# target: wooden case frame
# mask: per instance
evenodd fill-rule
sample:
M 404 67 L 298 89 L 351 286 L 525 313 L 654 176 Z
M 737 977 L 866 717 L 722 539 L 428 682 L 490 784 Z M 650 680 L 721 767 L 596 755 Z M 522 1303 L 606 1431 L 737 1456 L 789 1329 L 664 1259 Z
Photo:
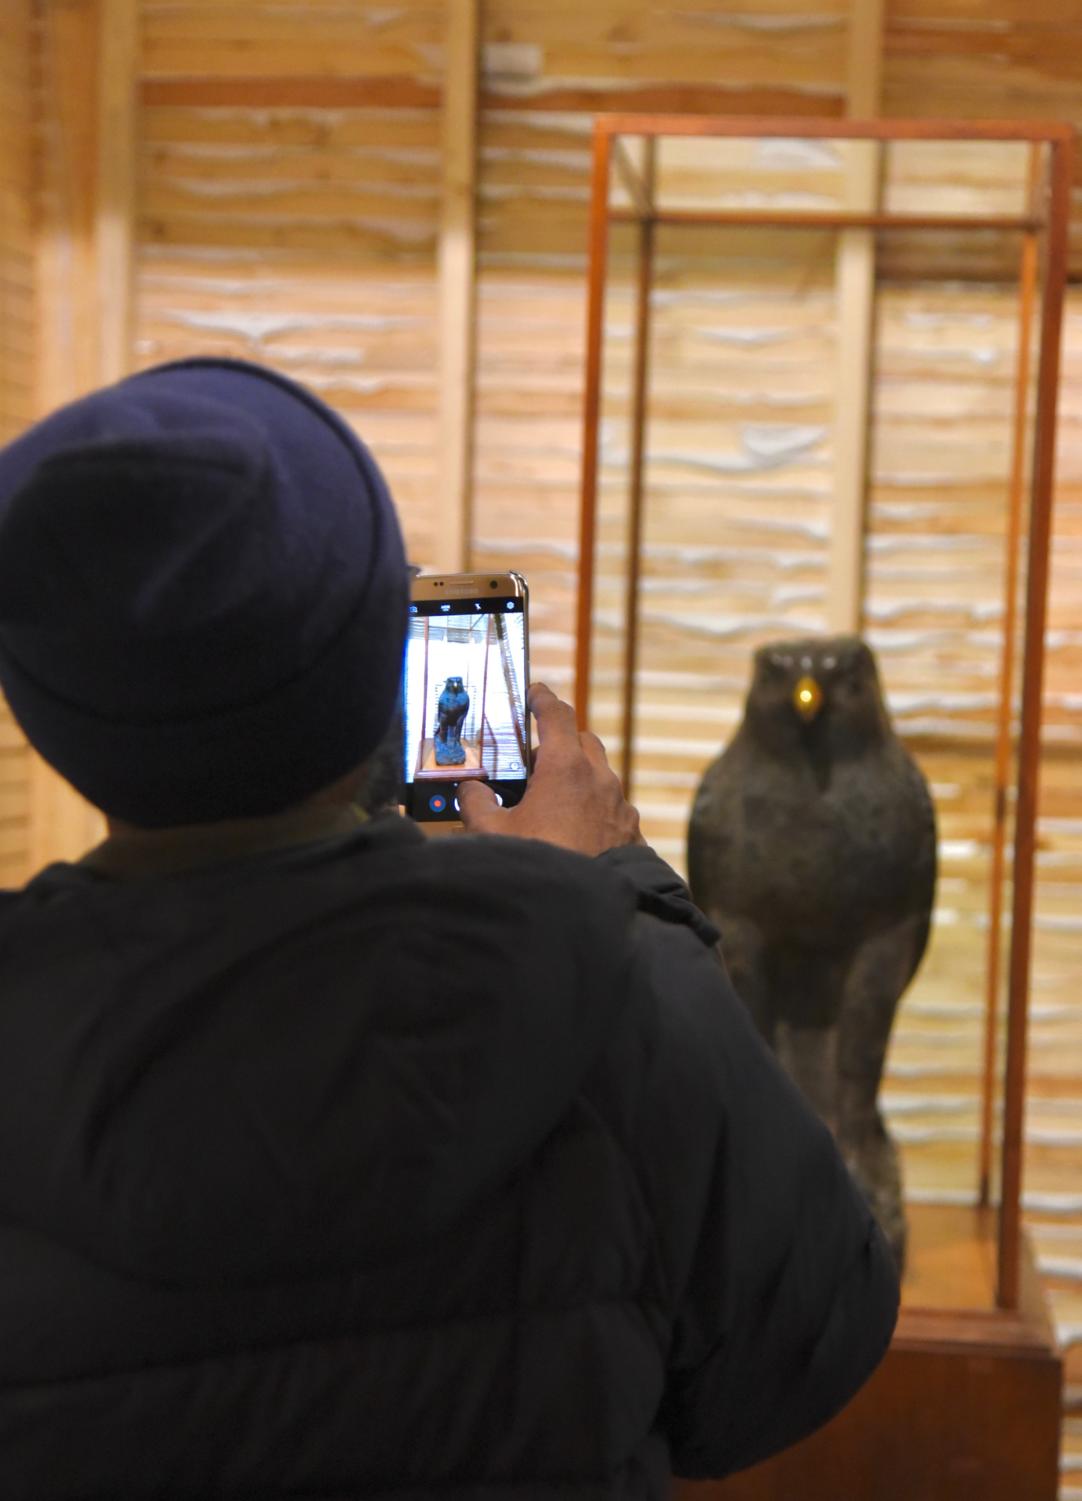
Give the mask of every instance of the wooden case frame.
M 1043 677 L 1062 315 L 1067 274 L 1068 230 L 1075 136 L 1070 126 L 1052 123 L 669 116 L 601 115 L 594 129 L 575 677 L 575 699 L 581 724 L 587 723 L 590 687 L 605 302 L 610 224 L 629 223 L 639 226 L 637 287 L 634 303 L 629 531 L 622 725 L 622 775 L 630 790 L 642 541 L 647 379 L 655 231 L 658 224 L 881 231 L 960 229 L 1014 231 L 1022 237 L 1018 279 L 1019 339 L 1005 589 L 1005 621 L 996 742 L 996 779 L 984 1053 L 979 1203 L 989 1205 L 995 1124 L 1001 899 L 1007 862 L 1010 774 L 1017 733 L 1012 886 L 998 1221 L 995 1227 L 995 1314 L 1018 1317 L 1022 1298 L 1021 1192 L 1028 1005 Z M 820 140 L 865 142 L 950 141 L 1022 143 L 1030 146 L 1029 211 L 1016 215 L 913 214 L 876 210 L 666 209 L 656 200 L 656 144 L 667 137 Z M 1029 514 L 1021 676 L 1020 724 L 1011 725 L 1021 531 L 1027 494 Z M 1035 320 L 1038 332 L 1034 411 L 1030 421 L 1028 352 Z M 613 205 L 611 187 L 615 168 L 631 206 Z M 641 171 L 623 144 L 626 137 L 645 143 Z M 1042 152 L 1048 165 L 1043 176 L 1037 171 Z

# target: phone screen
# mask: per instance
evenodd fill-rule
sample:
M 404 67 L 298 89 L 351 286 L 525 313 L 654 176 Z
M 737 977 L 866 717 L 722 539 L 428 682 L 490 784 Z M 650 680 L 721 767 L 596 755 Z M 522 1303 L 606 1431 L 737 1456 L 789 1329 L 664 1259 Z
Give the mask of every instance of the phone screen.
M 527 654 L 525 599 L 508 594 L 475 598 L 415 599 L 410 606 L 403 686 L 404 755 L 403 801 L 409 814 L 425 821 L 458 819 L 457 787 L 470 778 L 484 779 L 506 806 L 516 803 L 524 793 L 529 764 L 529 731 L 526 706 Z

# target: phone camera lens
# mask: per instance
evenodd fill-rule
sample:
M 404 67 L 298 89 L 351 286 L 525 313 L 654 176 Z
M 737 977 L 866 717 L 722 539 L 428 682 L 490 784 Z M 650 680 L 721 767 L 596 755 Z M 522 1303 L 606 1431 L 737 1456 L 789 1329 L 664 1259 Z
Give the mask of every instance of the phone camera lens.
M 494 588 L 498 587 L 498 581 L 495 579 L 491 579 L 489 582 L 489 587 Z

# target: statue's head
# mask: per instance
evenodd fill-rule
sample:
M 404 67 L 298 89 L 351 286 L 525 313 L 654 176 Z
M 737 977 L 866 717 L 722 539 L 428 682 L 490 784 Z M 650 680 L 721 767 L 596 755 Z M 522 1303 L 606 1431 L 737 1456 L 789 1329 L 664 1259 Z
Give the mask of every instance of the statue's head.
M 756 651 L 753 676 L 746 704 L 747 717 L 762 739 L 795 741 L 802 735 L 825 736 L 836 749 L 845 750 L 884 734 L 889 724 L 883 700 L 874 656 L 865 642 L 854 635 L 780 641 L 767 644 Z

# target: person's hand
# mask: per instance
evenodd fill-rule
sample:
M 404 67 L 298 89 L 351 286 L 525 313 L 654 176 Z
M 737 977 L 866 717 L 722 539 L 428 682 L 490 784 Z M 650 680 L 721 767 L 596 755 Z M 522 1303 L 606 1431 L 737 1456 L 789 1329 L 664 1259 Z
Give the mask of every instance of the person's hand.
M 538 746 L 529 783 L 521 802 L 513 808 L 502 809 L 490 787 L 477 780 L 460 784 L 458 793 L 461 818 L 467 832 L 511 835 L 542 840 L 591 856 L 617 846 L 646 843 L 640 831 L 638 811 L 625 800 L 619 780 L 608 764 L 604 748 L 596 734 L 578 731 L 573 707 L 557 698 L 547 686 L 537 683 L 530 688 L 529 703 L 537 726 Z

